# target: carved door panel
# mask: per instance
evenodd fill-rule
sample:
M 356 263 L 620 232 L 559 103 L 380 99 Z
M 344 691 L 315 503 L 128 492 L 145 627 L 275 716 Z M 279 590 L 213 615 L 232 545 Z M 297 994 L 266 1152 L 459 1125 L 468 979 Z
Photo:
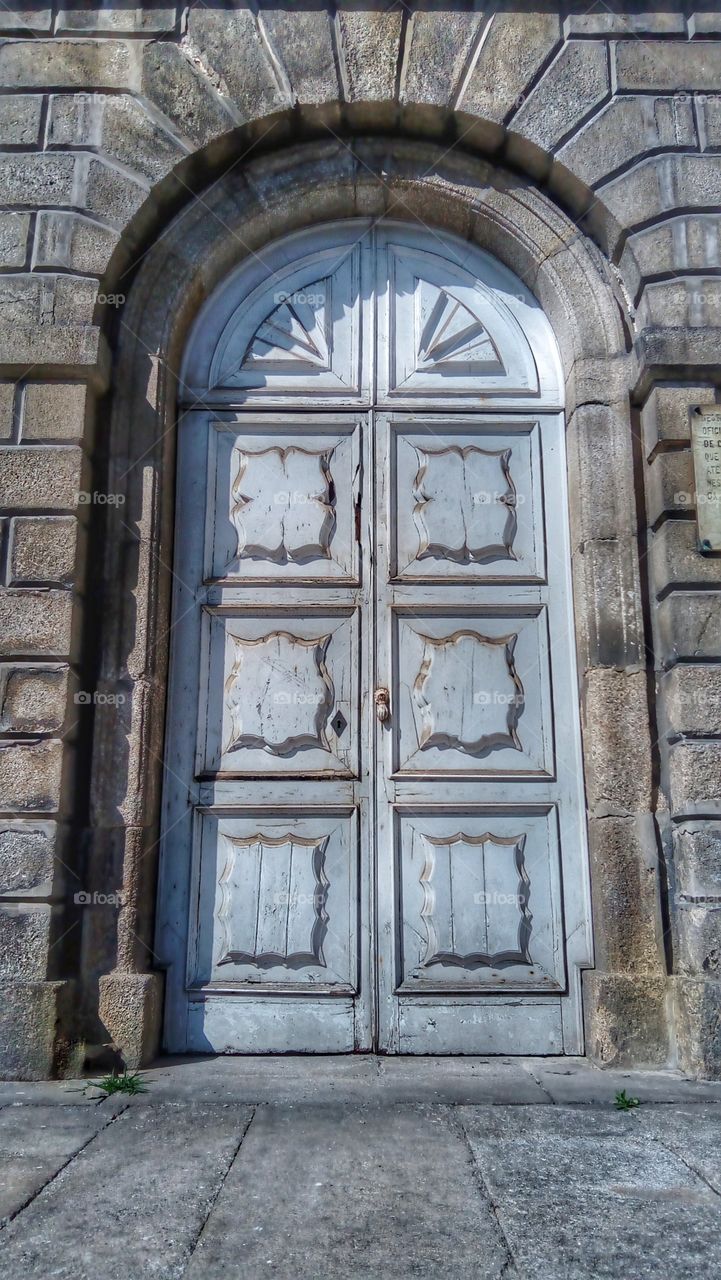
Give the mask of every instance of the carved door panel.
M 375 431 L 378 519 L 391 536 L 377 542 L 378 669 L 389 689 L 391 715 L 378 729 L 382 778 L 378 799 L 380 991 L 379 996 L 380 1045 L 388 1052 L 564 1052 L 581 1045 L 579 967 L 587 953 L 580 817 L 582 808 L 564 512 L 562 417 L 379 415 Z

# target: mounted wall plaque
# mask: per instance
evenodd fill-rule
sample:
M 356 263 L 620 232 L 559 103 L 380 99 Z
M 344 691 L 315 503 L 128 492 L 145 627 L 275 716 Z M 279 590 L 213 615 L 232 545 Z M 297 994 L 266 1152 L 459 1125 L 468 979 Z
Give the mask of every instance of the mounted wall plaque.
M 692 445 L 695 479 L 695 496 L 699 549 L 704 555 L 721 551 L 721 406 L 715 405 L 696 406 L 690 416 Z

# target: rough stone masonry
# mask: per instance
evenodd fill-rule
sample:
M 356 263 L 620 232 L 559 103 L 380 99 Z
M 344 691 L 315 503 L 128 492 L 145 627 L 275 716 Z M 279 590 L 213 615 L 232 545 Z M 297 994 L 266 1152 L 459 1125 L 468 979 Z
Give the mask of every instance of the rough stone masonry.
M 698 554 L 689 416 L 693 407 L 717 402 L 721 363 L 721 11 L 716 3 L 452 3 L 275 3 L 219 5 L 38 4 L 0 9 L 0 264 L 0 491 L 2 539 L 0 611 L 0 1073 L 29 1080 L 72 1070 L 108 1043 L 132 1067 L 157 1051 L 162 985 L 152 949 L 168 612 L 166 562 L 172 534 L 172 379 L 192 315 L 238 253 L 212 238 L 202 215 L 211 206 L 252 245 L 323 218 L 381 212 L 397 197 L 465 236 L 477 235 L 531 281 L 565 352 L 574 573 L 597 968 L 585 975 L 587 1052 L 602 1065 L 677 1065 L 702 1077 L 721 1076 L 721 593 L 719 554 Z M 101 895 L 87 911 L 77 894 Z

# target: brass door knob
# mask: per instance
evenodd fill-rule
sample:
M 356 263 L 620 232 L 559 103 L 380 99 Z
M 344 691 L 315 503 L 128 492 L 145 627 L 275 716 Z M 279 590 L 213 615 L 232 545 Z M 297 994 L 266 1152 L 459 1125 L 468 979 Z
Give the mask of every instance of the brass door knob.
M 376 688 L 374 695 L 377 719 L 384 724 L 390 717 L 390 696 L 388 688 Z

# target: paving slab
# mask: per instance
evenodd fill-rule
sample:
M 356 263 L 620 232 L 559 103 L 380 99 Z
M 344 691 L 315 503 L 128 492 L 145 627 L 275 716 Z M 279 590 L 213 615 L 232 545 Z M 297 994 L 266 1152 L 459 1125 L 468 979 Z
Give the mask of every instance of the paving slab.
M 716 1106 L 693 1106 L 658 1108 L 639 1107 L 633 1114 L 635 1122 L 641 1130 L 674 1153 L 721 1195 L 721 1109 Z
M 605 1112 L 599 1108 L 458 1108 L 456 1114 L 465 1132 L 519 1273 L 531 1280 L 639 1280 L 662 1276 L 667 1280 L 716 1280 L 721 1270 L 721 1199 L 698 1173 L 644 1129 L 636 1113 Z M 662 1127 L 671 1108 L 651 1108 L 657 1124 Z M 702 1116 L 705 1108 L 688 1107 L 691 1116 Z
M 510 1278 L 516 1275 L 487 1197 L 477 1182 L 468 1149 L 445 1108 L 414 1106 L 351 1107 L 331 1102 L 325 1108 L 306 1103 L 289 1108 L 259 1108 L 192 1259 L 184 1280 L 214 1280 L 218 1277 L 251 1280 L 266 1274 L 284 1280 L 330 1280 L 336 1277 L 387 1280 L 389 1274 L 432 1280 Z
M 251 1109 L 234 1106 L 186 1103 L 128 1107 L 72 1160 L 2 1232 L 3 1280 L 97 1280 L 98 1274 L 118 1280 L 179 1280 L 252 1116 Z
M 83 1106 L 28 1105 L 24 1104 L 7 1106 L 0 1111 L 0 1223 L 4 1223 L 22 1209 L 59 1171 L 62 1167 L 123 1109 L 123 1104 L 107 1102 L 90 1108 Z
M 553 1058 L 539 1059 L 522 1059 L 527 1070 L 547 1094 L 549 1100 L 557 1104 L 612 1104 L 615 1092 L 625 1089 L 627 1094 L 638 1096 L 646 1103 L 721 1102 L 721 1082 L 693 1080 L 676 1071 L 630 1071 L 596 1067 L 582 1059 Z

